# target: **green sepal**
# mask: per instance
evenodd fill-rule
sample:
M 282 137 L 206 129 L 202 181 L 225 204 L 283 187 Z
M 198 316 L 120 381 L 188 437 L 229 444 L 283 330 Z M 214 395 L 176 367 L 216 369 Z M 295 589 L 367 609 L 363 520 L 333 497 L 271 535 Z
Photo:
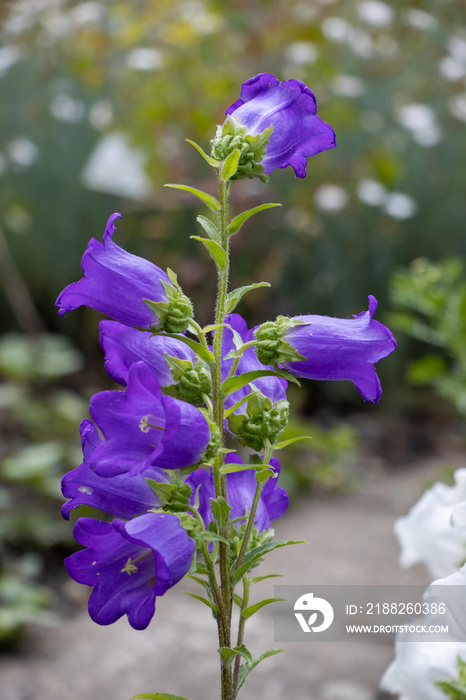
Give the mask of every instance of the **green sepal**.
M 237 694 L 244 683 L 247 676 L 260 662 L 269 657 L 278 654 L 284 651 L 280 649 L 271 649 L 266 651 L 261 654 L 259 658 L 252 660 L 241 665 L 239 671 L 237 689 Z
M 176 339 L 184 343 L 190 347 L 194 351 L 196 355 L 210 365 L 214 364 L 214 358 L 212 352 L 207 348 L 203 345 L 192 339 L 182 335 L 171 333 L 163 333 L 164 336 Z
M 208 251 L 215 264 L 217 268 L 220 272 L 225 272 L 228 267 L 228 256 L 224 250 L 216 241 L 196 236 L 191 236 L 192 239 L 202 242 Z
M 208 235 L 210 239 L 215 240 L 213 241 L 219 242 L 220 236 L 218 229 L 212 221 L 206 217 L 199 215 L 196 220 L 203 228 Z
M 288 599 L 280 598 L 269 598 L 271 599 L 266 599 L 259 602 L 244 609 L 241 614 L 241 617 L 248 619 L 263 607 L 267 605 L 276 602 L 285 601 Z
M 223 163 L 220 176 L 224 183 L 228 182 L 236 173 L 238 169 L 239 158 L 240 154 L 240 149 L 236 149 L 230 153 Z
M 238 232 L 243 224 L 251 217 L 256 214 L 267 209 L 282 206 L 280 203 L 265 203 L 243 212 L 234 218 L 227 227 L 227 231 L 230 236 Z
M 231 510 L 231 507 L 223 496 L 219 496 L 215 499 L 211 498 L 210 500 L 212 513 L 221 530 L 227 525 L 229 518 L 229 514 Z
M 189 501 L 192 491 L 191 486 L 183 481 L 177 476 L 173 476 L 173 483 L 159 482 L 150 478 L 146 478 L 146 482 L 159 498 L 161 502 L 163 509 L 172 512 L 179 513 L 186 512 L 190 505 Z
M 241 299 L 247 292 L 258 288 L 265 287 L 271 287 L 270 283 L 264 282 L 260 282 L 238 288 L 232 291 L 228 294 L 226 306 L 226 313 L 228 314 L 232 313 Z
M 143 693 L 133 696 L 132 700 L 189 700 L 183 696 L 181 696 L 163 693 Z
M 207 154 L 205 152 L 197 143 L 189 139 L 185 139 L 188 143 L 192 145 L 204 159 L 207 163 L 213 167 L 217 168 L 220 164 L 220 162 L 214 158 L 211 157 Z
M 218 614 L 218 609 L 216 605 L 214 603 L 203 597 L 193 593 L 185 591 L 185 594 L 198 600 L 202 602 L 208 607 L 210 608 L 215 618 Z
M 221 387 L 222 394 L 224 398 L 237 391 L 256 379 L 268 376 L 280 377 L 298 384 L 300 383 L 294 377 L 291 379 L 292 376 L 285 372 L 270 370 L 253 370 L 237 376 L 231 377 L 224 381 Z
M 189 186 L 181 185 L 170 183 L 168 183 L 163 186 L 167 187 L 181 190 L 186 191 L 202 200 L 211 210 L 218 213 L 221 208 L 220 202 L 216 198 L 211 195 L 200 190 Z
M 296 437 L 281 441 L 273 445 L 273 450 L 278 450 L 282 449 L 295 442 L 307 439 L 314 439 L 310 436 L 298 436 L 300 437 Z
M 242 563 L 233 576 L 233 584 L 236 585 L 242 578 L 246 574 L 268 553 L 284 546 L 299 544 L 306 544 L 304 540 L 299 541 L 291 540 L 284 541 L 276 541 L 268 542 L 253 549 L 245 555 Z

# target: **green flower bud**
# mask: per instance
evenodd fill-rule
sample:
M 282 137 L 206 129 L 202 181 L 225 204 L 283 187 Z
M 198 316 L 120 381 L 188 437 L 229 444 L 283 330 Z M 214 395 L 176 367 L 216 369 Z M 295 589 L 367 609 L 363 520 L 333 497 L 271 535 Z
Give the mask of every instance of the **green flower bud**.
M 205 395 L 210 396 L 212 387 L 210 371 L 204 361 L 198 360 L 195 366 L 188 360 L 183 360 L 169 355 L 165 352 L 164 357 L 171 371 L 172 376 L 176 384 L 165 388 L 165 392 L 174 397 L 195 405 L 203 404 Z
M 273 444 L 278 441 L 288 422 L 289 410 L 289 402 L 281 400 L 274 404 L 267 397 L 259 393 L 251 397 L 247 402 L 247 414 L 233 414 L 228 418 L 230 430 L 236 434 L 241 443 L 259 452 L 264 448 L 266 440 Z
M 254 334 L 257 341 L 255 348 L 258 359 L 262 364 L 269 365 L 275 365 L 279 363 L 302 360 L 306 359 L 300 353 L 287 342 L 282 337 L 286 330 L 295 325 L 300 325 L 301 322 L 293 320 L 287 317 L 279 316 L 275 321 L 262 324 L 255 330 Z
M 191 486 L 183 481 L 173 473 L 173 483 L 157 482 L 152 479 L 145 479 L 160 499 L 163 509 L 168 512 L 186 512 L 190 505 L 189 501 L 192 491 Z
M 157 302 L 150 300 L 144 299 L 144 301 L 153 311 L 159 317 L 160 325 L 155 329 L 158 331 L 165 331 L 171 333 L 181 333 L 187 330 L 193 317 L 193 308 L 191 300 L 184 294 L 177 280 L 177 276 L 172 270 L 168 269 L 167 273 L 172 283 L 170 284 L 161 279 L 167 298 L 167 302 Z
M 211 154 L 214 159 L 221 162 L 238 149 L 240 153 L 237 170 L 230 180 L 258 177 L 264 181 L 268 181 L 269 177 L 265 174 L 262 162 L 266 153 L 266 148 L 273 130 L 271 126 L 263 132 L 254 136 L 248 133 L 248 128 L 240 123 L 236 117 L 229 115 L 223 125 L 217 127 L 216 137 L 211 141 Z

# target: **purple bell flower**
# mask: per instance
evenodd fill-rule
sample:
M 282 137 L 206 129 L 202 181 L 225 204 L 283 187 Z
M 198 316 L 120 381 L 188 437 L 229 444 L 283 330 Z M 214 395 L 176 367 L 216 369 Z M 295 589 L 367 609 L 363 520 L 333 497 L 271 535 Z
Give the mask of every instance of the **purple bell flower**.
M 91 506 L 110 514 L 117 518 L 130 519 L 146 513 L 151 509 L 160 507 L 160 502 L 155 493 L 146 482 L 146 478 L 151 478 L 161 483 L 168 480 L 164 471 L 155 467 L 150 467 L 141 475 L 131 476 L 127 473 L 121 474 L 111 477 L 101 477 L 91 468 L 89 463 L 94 450 L 103 442 L 95 426 L 90 420 L 86 419 L 81 424 L 80 428 L 84 460 L 79 467 L 65 474 L 62 480 L 62 494 L 69 499 L 62 507 L 62 515 L 65 519 L 69 519 L 71 510 L 83 505 Z
M 162 335 L 154 335 L 148 331 L 139 331 L 114 321 L 100 321 L 100 343 L 105 355 L 105 368 L 114 381 L 124 386 L 128 383 L 129 371 L 132 364 L 139 361 L 144 361 L 154 372 L 161 386 L 167 386 L 173 384 L 172 374 L 164 358 L 164 352 L 179 359 L 194 361 L 195 356 L 193 351 L 184 343 Z
M 271 528 L 271 521 L 282 516 L 288 508 L 289 498 L 286 490 L 277 486 L 280 469 L 279 461 L 272 458 L 271 463 L 274 469 L 275 477 L 271 477 L 263 487 L 256 513 L 255 524 L 259 533 Z M 234 519 L 245 515 L 251 508 L 256 487 L 256 482 L 254 469 L 229 473 L 226 476 L 227 500 L 231 507 L 230 519 Z M 207 528 L 213 517 L 210 505 L 210 499 L 215 497 L 215 489 L 212 470 L 198 469 L 190 474 L 185 481 L 192 486 L 191 504 L 194 504 L 196 492 L 198 493 L 199 503 L 199 511 Z M 225 459 L 225 463 L 244 463 L 239 455 L 228 453 Z
M 273 126 L 273 131 L 266 149 L 266 155 L 262 162 L 266 175 L 278 168 L 284 168 L 291 164 L 297 176 L 302 178 L 306 176 L 307 158 L 325 150 L 336 147 L 335 131 L 316 114 L 316 100 L 313 92 L 302 82 L 295 79 L 279 82 L 275 76 L 264 72 L 242 83 L 241 97 L 226 110 L 226 115 L 234 115 L 242 125 L 247 126 L 249 134 L 254 136 Z
M 147 513 L 128 522 L 116 519 L 111 523 L 97 521 L 91 518 L 81 518 L 76 522 L 74 533 L 76 540 L 87 548 L 65 558 L 65 566 L 70 576 L 79 583 L 93 587 L 88 606 L 91 619 L 101 625 L 111 624 L 126 614 L 133 629 L 141 630 L 147 627 L 155 612 L 155 600 L 182 579 L 189 570 L 195 549 L 195 543 L 181 526 L 178 518 L 172 514 L 160 513 Z
M 297 316 L 292 321 L 302 321 L 305 325 L 292 326 L 283 332 L 282 340 L 288 343 L 303 356 L 304 360 L 279 363 L 295 376 L 318 380 L 351 380 L 365 401 L 376 403 L 380 400 L 382 392 L 380 380 L 373 365 L 390 354 L 396 349 L 396 342 L 390 330 L 378 321 L 373 320 L 378 301 L 372 296 L 368 296 L 369 306 L 368 311 L 362 312 L 351 319 L 343 319 L 314 315 Z
M 66 287 L 59 296 L 56 302 L 60 315 L 84 305 L 101 312 L 127 326 L 149 328 L 159 325 L 159 318 L 142 299 L 147 299 L 157 302 L 167 302 L 168 300 L 162 281 L 170 285 L 172 284 L 167 274 L 155 265 L 144 259 L 127 252 L 113 242 L 112 237 L 115 227 L 114 223 L 122 214 L 113 213 L 108 220 L 102 242 L 91 238 L 82 260 L 81 266 L 84 273 L 84 277 Z
M 106 391 L 95 394 L 90 403 L 91 415 L 104 437 L 96 446 L 89 458 L 91 468 L 98 474 L 105 477 L 115 476 L 127 472 L 131 475 L 140 474 L 152 466 L 168 469 L 182 468 L 199 462 L 204 451 L 207 447 L 211 436 L 208 422 L 197 408 L 185 402 L 162 394 L 157 378 L 151 368 L 142 361 L 130 366 L 127 391 Z

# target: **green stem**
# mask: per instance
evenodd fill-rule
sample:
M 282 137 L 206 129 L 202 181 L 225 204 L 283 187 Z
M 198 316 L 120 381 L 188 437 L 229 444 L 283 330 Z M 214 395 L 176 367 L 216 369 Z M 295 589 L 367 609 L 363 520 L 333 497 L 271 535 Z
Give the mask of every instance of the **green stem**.
M 216 329 L 214 335 L 213 348 L 214 364 L 212 370 L 212 400 L 214 421 L 218 427 L 221 437 L 221 447 L 224 447 L 224 398 L 221 391 L 222 378 L 221 374 L 222 356 L 223 325 L 226 314 L 229 274 L 229 239 L 227 231 L 228 217 L 228 195 L 231 185 L 222 181 L 219 172 L 219 198 L 221 206 L 218 218 L 218 228 L 220 235 L 220 243 L 227 256 L 228 263 L 225 269 L 218 271 L 218 291 L 215 318 Z M 219 549 L 220 586 L 226 620 L 223 629 L 223 646 L 231 648 L 231 598 L 232 600 L 230 561 L 230 539 L 229 524 L 220 533 L 229 543 L 220 542 Z M 226 477 L 219 472 L 224 460 L 224 455 L 220 452 L 214 462 L 213 468 L 216 497 L 223 496 L 226 500 Z M 232 670 L 221 661 L 221 678 L 222 700 L 233 700 L 232 689 Z
M 243 644 L 246 619 L 242 614 L 249 604 L 249 598 L 250 582 L 247 574 L 242 578 L 243 586 L 243 596 L 240 614 L 240 618 L 238 628 L 237 642 L 236 646 L 239 647 Z M 240 666 L 241 658 L 238 654 L 235 659 L 233 679 L 233 698 L 236 698 L 239 672 Z

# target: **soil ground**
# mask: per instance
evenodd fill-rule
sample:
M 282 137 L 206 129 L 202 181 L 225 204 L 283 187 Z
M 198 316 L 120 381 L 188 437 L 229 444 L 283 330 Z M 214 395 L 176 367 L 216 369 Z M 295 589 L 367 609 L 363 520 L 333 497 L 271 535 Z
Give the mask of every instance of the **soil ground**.
M 75 612 L 55 628 L 30 628 L 27 632 L 21 654 L 0 657 L 0 700 L 127 700 L 140 692 L 166 692 L 196 700 L 219 700 L 215 623 L 203 605 L 184 594 L 182 586 L 175 587 L 159 601 L 156 615 L 148 630 L 142 632 L 132 631 L 125 618 L 108 628 L 96 626 L 86 614 L 86 590 L 70 580 L 63 584 L 67 600 L 73 599 Z M 364 469 L 365 477 L 359 488 L 344 494 L 322 497 L 301 497 L 275 526 L 278 539 L 306 539 L 308 544 L 284 548 L 270 554 L 262 565 L 260 573 L 286 572 L 281 584 L 429 584 L 429 577 L 422 566 L 403 572 L 398 565 L 398 546 L 393 533 L 393 523 L 398 516 L 405 514 L 429 484 L 439 478 L 444 465 L 465 466 L 466 455 L 460 453 L 441 458 L 429 458 L 388 469 L 382 458 L 374 459 Z M 278 645 L 286 652 L 265 660 L 251 675 L 240 695 L 244 700 L 369 700 L 388 697 L 378 691 L 379 679 L 394 655 L 391 643 L 332 643 L 310 644 L 297 642 Z M 251 619 L 247 631 L 248 646 L 257 653 L 274 646 L 273 610 L 269 605 Z M 257 585 L 256 596 L 273 597 L 274 579 Z

